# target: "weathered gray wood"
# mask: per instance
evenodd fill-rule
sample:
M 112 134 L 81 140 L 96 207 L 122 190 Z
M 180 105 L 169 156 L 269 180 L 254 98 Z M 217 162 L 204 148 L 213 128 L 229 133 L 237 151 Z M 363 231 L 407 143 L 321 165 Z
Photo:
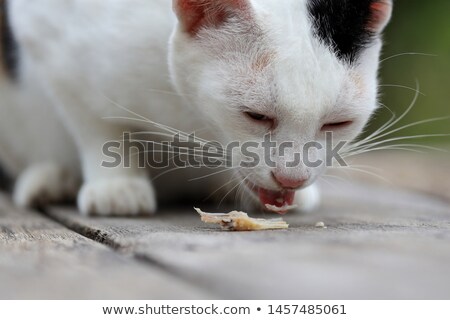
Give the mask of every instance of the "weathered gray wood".
M 447 202 L 429 196 L 383 187 L 333 181 L 334 187 L 325 186 L 324 204 L 318 212 L 306 215 L 292 214 L 285 217 L 292 226 L 288 231 L 237 233 L 223 232 L 213 227 L 202 224 L 192 209 L 162 213 L 152 218 L 126 219 L 83 218 L 71 209 L 53 209 L 48 211 L 52 217 L 82 233 L 92 236 L 98 235 L 97 240 L 120 248 L 123 252 L 133 254 L 141 259 L 156 263 L 205 289 L 210 290 L 225 298 L 310 299 L 359 299 L 363 298 L 380 299 L 419 299 L 423 298 L 450 299 L 450 208 Z M 317 221 L 324 221 L 328 229 L 314 228 Z
M 36 213 L 20 210 L 13 207 L 5 196 L 0 195 L 0 299 L 163 299 L 186 298 L 207 298 L 211 295 L 148 263 L 140 262 L 118 253 L 107 247 L 84 237 Z

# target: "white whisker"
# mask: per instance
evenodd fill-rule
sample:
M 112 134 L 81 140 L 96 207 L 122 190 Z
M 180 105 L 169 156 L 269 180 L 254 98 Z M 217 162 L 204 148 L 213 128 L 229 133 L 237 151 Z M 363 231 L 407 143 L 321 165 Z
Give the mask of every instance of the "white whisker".
M 114 118 L 118 119 L 122 118 L 122 120 L 131 120 L 135 121 L 144 122 L 153 125 L 158 128 L 165 130 L 174 134 L 179 134 L 187 136 L 189 136 L 189 134 L 177 129 L 173 128 L 169 126 L 158 123 L 147 118 L 115 102 L 109 98 L 105 96 L 106 99 L 111 103 L 117 107 L 138 117 L 140 119 L 127 119 L 124 117 L 107 117 L 104 119 L 114 119 Z M 205 143 L 209 141 L 201 139 L 199 140 L 203 140 Z
M 373 147 L 379 146 L 386 143 L 398 141 L 409 140 L 425 138 L 445 137 L 449 137 L 450 135 L 450 134 L 425 134 L 423 135 L 407 136 L 388 139 L 381 141 L 365 145 L 359 149 L 352 149 L 357 151 L 362 150 L 370 149 Z
M 220 171 L 211 173 L 212 174 L 205 175 L 203 176 L 190 179 L 189 181 L 196 181 L 208 178 L 222 173 L 228 172 L 237 168 L 231 167 Z
M 379 87 L 385 87 L 400 88 L 409 90 L 417 93 L 423 96 L 427 96 L 425 94 L 421 92 L 414 88 L 402 85 L 390 84 L 381 84 L 383 85 L 379 85 Z
M 224 188 L 230 184 L 235 182 L 236 180 L 240 180 L 241 177 L 238 175 L 236 178 L 237 172 L 235 172 L 231 178 L 231 179 L 215 190 L 206 198 L 203 200 L 205 201 L 209 200 L 211 197 L 219 191 Z
M 396 54 L 383 59 L 383 60 L 380 61 L 380 65 L 381 64 L 389 60 L 399 57 L 411 55 L 419 56 L 432 57 L 437 57 L 437 55 L 433 54 L 422 53 L 412 52 L 406 52 L 404 53 Z
M 416 91 L 416 93 L 412 101 L 408 107 L 399 117 L 395 119 L 395 118 L 386 126 L 384 126 L 382 130 L 377 130 L 377 134 L 373 134 L 368 137 L 357 142 L 352 144 L 353 147 L 355 147 L 363 144 L 368 142 L 369 141 L 376 140 L 378 136 L 391 128 L 401 121 L 413 108 L 418 100 L 419 95 Z M 417 87 L 419 90 L 419 84 L 417 81 Z
M 358 146 L 364 148 L 365 145 L 370 142 L 375 141 L 382 138 L 393 134 L 403 130 L 409 128 L 423 124 L 431 123 L 433 122 L 442 121 L 450 119 L 450 115 L 446 117 L 442 117 L 423 120 L 408 124 L 401 127 L 382 134 L 375 137 L 371 139 L 368 139 L 364 140 L 364 144 L 361 144 Z M 349 150 L 356 150 L 359 148 L 355 148 L 355 145 L 352 145 L 353 148 Z
M 245 178 L 240 181 L 224 195 L 218 205 L 220 208 L 220 206 L 226 198 L 231 193 L 238 187 L 243 183 L 245 183 L 245 181 L 249 178 L 250 174 L 245 177 Z
M 384 177 L 378 174 L 371 172 L 370 171 L 357 168 L 351 167 L 339 167 L 339 169 L 341 169 L 353 171 L 366 174 L 377 178 L 386 182 L 390 184 L 392 183 Z

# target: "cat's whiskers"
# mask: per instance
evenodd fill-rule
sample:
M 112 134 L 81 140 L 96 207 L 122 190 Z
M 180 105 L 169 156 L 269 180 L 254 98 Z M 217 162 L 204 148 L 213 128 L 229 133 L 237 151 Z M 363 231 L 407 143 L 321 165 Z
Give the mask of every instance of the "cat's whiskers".
M 210 161 L 215 160 L 220 162 L 220 164 L 216 164 L 213 166 L 218 168 L 225 167 L 230 167 L 226 164 L 227 160 L 223 158 L 219 157 L 214 157 L 209 155 L 195 154 L 189 154 L 185 152 L 180 152 L 173 150 L 174 151 L 156 150 L 150 150 L 148 151 L 141 151 L 133 153 L 128 156 L 133 157 L 137 157 L 142 155 L 151 154 L 155 154 L 172 155 L 164 162 L 168 163 L 172 162 L 177 156 L 193 156 L 198 162 L 201 159 Z M 198 168 L 199 164 L 194 165 L 186 166 L 186 168 Z M 234 166 L 229 168 L 235 168 Z M 205 167 L 207 166 L 202 166 Z
M 369 165 L 357 164 L 350 164 L 351 167 L 356 168 L 372 170 L 375 172 L 377 172 L 382 173 L 384 170 L 380 168 Z M 333 167 L 336 168 L 340 168 L 338 167 Z
M 186 167 L 176 167 L 169 169 L 165 170 L 159 174 L 154 177 L 152 177 L 152 181 L 156 181 L 157 180 L 163 176 L 165 176 L 165 175 L 173 172 L 176 171 L 184 169 L 189 169 Z
M 156 180 L 167 174 L 171 173 L 178 170 L 185 169 L 201 169 L 205 167 L 191 166 L 187 165 L 185 166 L 180 166 L 165 170 L 159 174 L 152 178 L 152 180 Z M 208 178 L 218 174 L 233 170 L 233 169 L 237 169 L 237 167 L 228 167 L 227 165 L 226 169 L 224 169 L 219 172 L 215 172 L 211 174 L 206 176 L 193 178 L 189 180 L 190 182 Z M 220 168 L 221 166 L 217 167 Z
M 241 180 L 239 180 L 237 184 L 226 193 L 222 198 L 218 205 L 219 208 L 223 202 L 230 194 L 231 193 L 242 184 L 244 184 L 251 175 L 251 173 L 248 174 L 248 175 Z
M 346 166 L 348 167 L 339 167 L 339 169 L 353 171 L 359 173 L 368 174 L 366 175 L 372 176 L 381 180 L 387 183 L 391 184 L 391 181 L 390 181 L 384 177 L 379 174 L 373 172 L 368 170 L 355 167 L 351 166 Z
M 419 89 L 419 84 L 417 84 L 414 98 L 406 110 L 397 118 L 388 107 L 383 106 L 392 113 L 392 117 L 377 130 L 365 138 L 353 143 L 349 143 L 345 148 L 342 156 L 344 159 L 355 156 L 371 152 L 385 150 L 399 150 L 413 152 L 423 152 L 419 149 L 443 152 L 448 152 L 448 150 L 434 147 L 417 144 L 410 144 L 406 143 L 400 144 L 389 144 L 389 143 L 406 140 L 410 140 L 423 138 L 442 137 L 450 136 L 447 134 L 430 134 L 395 137 L 388 139 L 383 139 L 403 130 L 424 124 L 447 120 L 450 119 L 450 116 L 432 118 L 418 121 L 393 129 L 393 127 L 406 117 L 411 112 L 417 101 L 418 97 L 421 93 Z
M 196 158 L 202 157 L 200 158 L 211 161 L 212 160 L 222 161 L 223 164 L 218 167 L 223 166 L 231 162 L 231 156 L 227 156 L 219 150 L 216 152 L 210 152 L 206 151 L 193 147 L 183 147 L 175 146 L 165 143 L 154 141 L 134 139 L 129 142 L 141 142 L 146 144 L 150 144 L 167 148 L 165 149 L 150 149 L 136 152 L 129 154 L 132 158 L 133 157 L 145 154 L 160 154 L 175 155 L 169 159 L 169 161 L 173 160 L 177 155 L 182 156 L 193 156 Z M 116 140 L 118 143 L 123 142 L 123 140 Z
M 423 96 L 426 96 L 423 92 L 419 91 L 416 89 L 412 87 L 402 85 L 394 84 L 381 84 L 377 86 L 381 88 L 384 87 L 397 88 L 409 90 L 417 93 Z
M 396 119 L 396 114 L 389 108 L 385 105 L 381 103 L 378 105 L 383 108 L 387 110 L 391 113 L 391 117 L 382 125 L 376 130 L 367 137 L 359 141 L 370 139 L 375 136 L 382 133 L 386 128 L 387 127 Z M 363 131 L 360 135 L 365 133 L 365 131 Z
M 334 189 L 338 188 L 337 187 L 335 183 L 331 182 L 328 178 L 329 178 L 331 177 L 327 175 L 323 175 L 319 177 L 319 181 L 320 180 L 324 182 L 328 185 Z
M 393 144 L 395 145 L 390 145 L 373 148 L 368 148 L 364 150 L 355 151 L 348 154 L 344 154 L 342 157 L 345 159 L 350 157 L 354 157 L 360 155 L 372 152 L 387 150 L 396 150 L 413 152 L 420 153 L 426 153 L 420 149 L 445 153 L 450 151 L 445 149 L 425 145 L 415 144 Z
M 241 206 L 245 208 L 248 200 L 248 197 L 245 202 L 244 204 L 245 188 L 245 184 L 243 183 L 241 183 L 236 192 L 234 201 L 235 207 Z
M 420 125 L 435 122 L 442 121 L 450 119 L 450 115 L 445 117 L 440 117 L 428 119 L 423 120 L 411 123 L 385 133 L 383 133 L 371 139 L 366 140 L 365 143 L 368 143 L 380 139 L 398 132 L 403 130 L 409 128 Z
M 187 140 L 192 139 L 202 147 L 211 142 L 197 137 L 195 135 L 189 134 L 180 130 L 158 123 L 147 118 L 117 103 L 106 97 L 111 103 L 117 107 L 130 113 L 138 117 L 139 118 L 134 118 L 121 116 L 109 117 L 104 117 L 104 119 L 117 120 L 123 120 L 139 122 L 143 122 L 154 126 L 160 129 L 170 132 L 170 134 L 161 132 L 150 131 L 146 131 L 134 132 L 130 135 L 137 134 L 151 134 L 163 137 L 168 137 L 172 138 L 176 135 L 179 135 Z M 159 145 L 165 147 L 169 146 L 167 144 L 159 143 L 158 142 L 149 140 L 134 139 L 131 141 L 138 142 L 151 143 L 155 145 Z M 190 151 L 194 151 L 194 156 L 200 156 L 204 157 L 205 153 L 201 150 L 197 150 L 196 148 L 188 150 Z M 176 155 L 186 155 L 186 153 L 182 153 L 177 151 L 168 152 L 163 150 L 161 153 L 165 152 L 171 154 L 175 155 L 169 159 L 169 161 L 173 160 Z M 133 154 L 134 157 L 143 153 L 151 152 L 155 152 L 155 150 L 151 151 L 139 152 Z M 170 148 L 179 150 L 181 149 L 186 150 L 186 147 L 181 148 L 174 146 L 170 146 Z M 222 148 L 217 148 L 217 152 L 223 153 L 226 151 Z M 207 153 L 207 156 L 204 158 L 211 159 L 211 153 Z M 229 161 L 229 158 L 225 158 L 224 160 Z M 160 175 L 156 176 L 159 177 Z
M 218 175 L 236 169 L 235 167 L 228 167 L 228 168 L 215 172 L 212 173 L 207 175 L 202 176 L 189 179 L 190 182 L 195 181 L 196 181 L 212 177 L 216 175 Z
M 251 174 L 249 174 L 239 187 L 235 196 L 235 205 L 238 206 L 238 205 L 244 208 L 247 208 L 250 201 L 251 202 L 252 201 L 251 194 L 249 193 L 253 192 L 249 190 L 246 186 L 246 180 L 248 180 L 249 177 L 250 179 Z
M 211 193 L 208 197 L 203 200 L 206 201 L 210 199 L 212 197 L 218 192 L 232 183 L 233 183 L 237 180 L 240 180 L 242 176 L 238 175 L 238 171 L 234 172 L 232 176 L 229 181 L 228 181 L 223 184 L 218 188 Z
M 192 151 L 195 152 L 191 155 L 207 155 L 207 158 L 221 158 L 225 160 L 230 161 L 231 159 L 231 155 L 226 155 L 226 150 L 222 149 L 216 150 L 215 152 L 211 152 L 203 150 L 198 149 L 197 147 L 189 146 L 178 146 L 162 142 L 143 140 L 138 139 L 134 139 L 129 142 L 140 142 L 168 148 L 174 150 L 178 150 L 180 154 L 189 155 L 188 151 Z M 154 150 L 150 149 L 150 150 L 143 151 L 146 153 L 155 151 L 156 152 L 160 151 L 161 152 L 166 152 L 166 150 Z M 180 151 L 186 151 L 183 153 Z M 138 154 L 143 152 L 139 152 Z
M 134 121 L 147 123 L 152 125 L 158 128 L 169 132 L 176 135 L 177 134 L 181 135 L 185 137 L 189 137 L 191 135 L 190 134 L 169 126 L 153 121 L 127 108 L 121 105 L 116 102 L 105 96 L 106 99 L 115 106 L 137 117 L 138 117 L 138 119 L 134 118 L 120 117 L 106 117 L 103 119 L 117 119 Z M 202 142 L 206 143 L 209 141 L 203 139 L 197 138 L 200 141 L 204 141 Z
M 378 130 L 373 133 L 367 137 L 357 142 L 351 144 L 354 148 L 355 147 L 368 142 L 378 139 L 378 137 L 386 131 L 390 129 L 398 123 L 408 115 L 409 113 L 414 107 L 418 99 L 419 95 L 419 84 L 418 81 L 416 85 L 417 89 L 417 92 L 416 92 L 412 101 L 408 107 L 399 117 L 395 118 L 395 114 L 394 112 L 393 119 L 392 118 L 387 122 L 390 123 L 386 126 L 383 125 L 381 130 Z
M 195 143 L 199 145 L 196 147 L 206 147 L 210 145 L 212 143 L 202 139 L 197 139 L 197 138 L 193 136 L 192 135 L 190 140 L 183 141 L 179 141 L 185 143 Z M 175 142 L 173 141 L 156 141 L 149 139 L 133 139 L 129 141 L 131 141 L 147 143 L 151 144 L 162 143 L 169 143 L 173 146 L 172 142 Z M 168 138 L 173 138 L 173 135 L 169 134 L 162 133 L 161 135 L 154 135 L 156 136 Z M 222 145 L 219 149 L 215 143 L 214 147 L 216 147 L 218 152 L 224 152 L 225 150 Z M 134 133 L 133 133 L 129 136 L 131 137 Z M 185 146 L 183 146 L 183 148 L 188 148 Z M 185 138 L 189 138 L 187 135 Z
M 171 127 L 160 124 L 153 121 L 142 119 L 138 119 L 129 117 L 117 116 L 111 116 L 109 117 L 103 117 L 103 119 L 108 120 L 122 120 L 138 122 L 142 122 L 148 124 L 153 125 L 163 130 L 170 132 L 172 135 L 170 137 L 174 136 L 179 135 L 185 138 L 193 137 L 195 139 L 194 141 L 204 144 L 210 143 L 207 140 L 196 137 L 191 134 L 189 134 L 180 130 L 171 128 Z M 141 132 L 136 132 L 138 133 L 145 133 L 145 131 Z M 135 132 L 131 132 L 131 134 L 134 134 Z
M 414 56 L 434 57 L 436 57 L 439 55 L 425 53 L 411 52 L 405 52 L 403 53 L 395 54 L 381 60 L 380 63 L 381 64 L 385 62 L 398 57 L 409 56 L 409 55 Z
M 165 147 L 169 147 L 173 149 L 180 149 L 187 150 L 187 147 L 179 147 L 163 143 L 148 139 L 134 139 L 129 142 L 142 142 L 148 144 L 159 145 Z M 177 134 L 179 134 L 183 137 L 187 139 L 194 139 L 193 142 L 198 143 L 202 147 L 209 143 L 207 140 L 201 139 L 178 130 Z M 133 132 L 130 136 L 134 134 L 151 134 L 156 136 L 174 138 L 173 131 L 172 134 L 152 131 L 142 131 L 140 132 Z M 141 121 L 148 122 L 145 120 L 126 117 L 107 117 L 104 119 L 119 119 L 136 121 L 143 122 Z M 203 150 L 197 150 L 196 148 L 188 149 L 195 152 L 193 153 L 199 156 L 203 154 Z M 226 151 L 222 148 L 219 148 L 215 145 L 217 152 L 223 153 Z M 124 142 L 124 138 L 116 141 L 120 142 Z M 208 152 L 208 158 L 211 158 L 211 154 L 212 153 Z M 145 152 L 138 152 L 133 155 L 141 154 Z M 148 150 L 144 153 L 149 152 Z M 166 152 L 165 150 L 161 152 Z
M 187 94 L 182 94 L 178 93 L 175 91 L 171 91 L 156 89 L 148 88 L 145 90 L 149 92 L 161 94 L 174 96 L 181 97 L 192 96 L 191 94 L 185 93 Z
M 393 145 L 382 146 L 383 144 L 391 142 L 407 140 L 411 140 L 425 138 L 448 137 L 450 136 L 450 134 L 426 134 L 422 135 L 407 136 L 392 138 L 362 146 L 363 147 L 348 150 L 342 154 L 343 158 L 375 150 L 374 146 L 379 148 L 376 149 L 382 149 L 393 148 L 397 147 L 401 148 L 403 146 Z M 432 149 L 438 151 L 449 152 L 447 150 L 420 145 L 415 145 L 415 147 L 428 148 L 434 148 Z
M 348 183 L 349 181 L 345 178 L 341 176 L 334 175 L 328 174 L 324 174 L 320 177 L 335 179 L 335 180 L 339 180 L 339 181 Z
M 376 178 L 384 179 L 381 175 L 384 171 L 383 169 L 368 165 L 361 165 L 349 164 L 349 165 L 345 167 L 337 166 L 331 168 L 337 171 L 339 170 L 341 171 L 339 172 L 343 174 L 347 177 L 346 178 L 339 176 L 335 175 L 331 175 L 327 173 L 322 176 L 327 177 L 331 177 L 337 180 L 340 180 L 347 183 L 352 183 L 347 179 L 351 179 L 350 173 L 353 171 L 361 173 L 369 174 L 370 175 L 378 177 Z M 344 170 L 340 170 L 341 169 L 345 169 Z

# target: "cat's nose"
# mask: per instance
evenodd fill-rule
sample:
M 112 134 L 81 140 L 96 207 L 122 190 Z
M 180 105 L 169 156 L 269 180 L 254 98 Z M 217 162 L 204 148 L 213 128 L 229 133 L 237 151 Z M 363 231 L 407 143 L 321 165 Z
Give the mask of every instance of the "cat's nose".
M 307 180 L 308 179 L 299 179 L 278 174 L 274 173 L 273 172 L 273 176 L 275 180 L 282 188 L 291 189 L 296 189 L 300 188 L 306 184 Z

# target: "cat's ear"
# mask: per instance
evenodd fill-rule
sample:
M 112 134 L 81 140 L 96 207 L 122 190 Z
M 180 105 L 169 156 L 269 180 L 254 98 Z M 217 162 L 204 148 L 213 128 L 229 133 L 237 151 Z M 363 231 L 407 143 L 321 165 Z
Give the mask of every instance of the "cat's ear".
M 193 36 L 197 35 L 200 30 L 204 28 L 213 27 L 217 28 L 228 21 L 232 17 L 238 15 L 245 18 L 249 16 L 250 10 L 250 5 L 248 0 L 173 0 L 173 8 L 184 31 Z
M 390 21 L 392 15 L 393 5 L 393 0 L 376 0 L 371 3 L 370 7 L 371 11 L 371 16 L 368 28 L 372 32 L 377 33 L 381 33 Z

